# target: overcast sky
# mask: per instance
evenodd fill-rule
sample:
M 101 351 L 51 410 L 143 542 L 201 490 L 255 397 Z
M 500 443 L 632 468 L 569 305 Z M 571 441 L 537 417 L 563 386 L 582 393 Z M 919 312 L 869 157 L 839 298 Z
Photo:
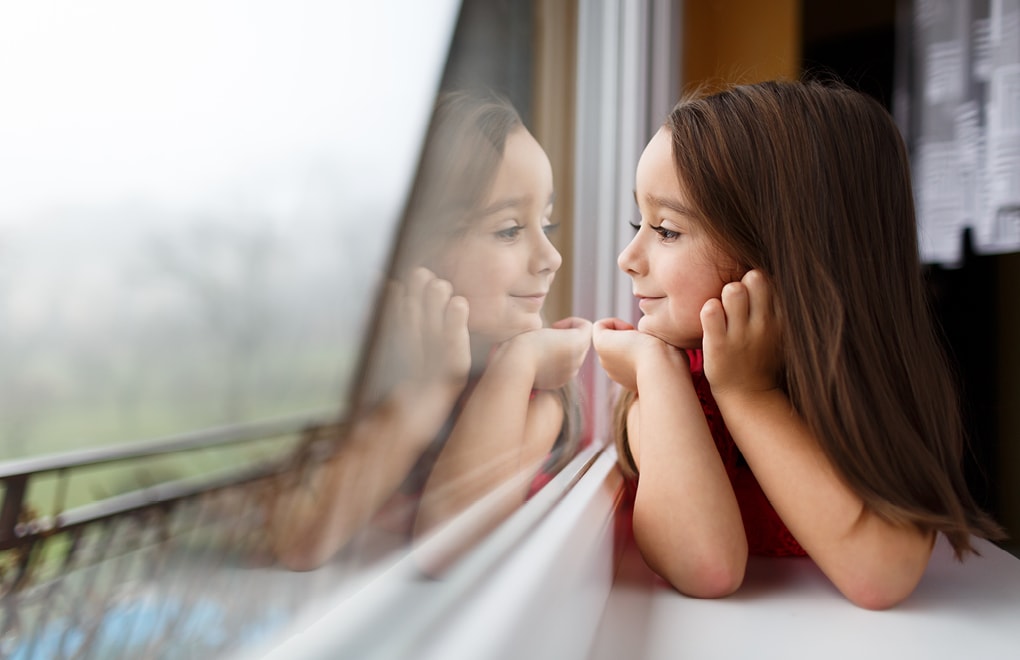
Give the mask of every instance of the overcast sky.
M 450 19 L 449 2 L 366 2 L 242 0 L 177 0 L 154 3 L 131 0 L 53 0 L 34 2 L 0 1 L 0 227 L 25 222 L 41 205 L 116 201 L 131 197 L 187 205 L 250 179 L 266 182 L 260 173 L 285 163 L 312 159 L 350 163 L 351 194 L 368 194 L 392 182 L 368 180 L 389 173 L 398 178 L 407 174 L 425 108 L 419 100 L 430 96 L 443 55 L 436 46 Z
M 57 387 L 68 393 L 102 384 L 72 382 L 67 368 L 86 335 L 121 349 L 138 338 L 138 327 L 185 327 L 202 309 L 188 309 L 185 287 L 160 276 L 151 248 L 158 243 L 198 271 L 201 279 L 237 268 L 238 247 L 262 235 L 272 237 L 279 267 L 261 288 L 272 289 L 278 318 L 300 301 L 320 317 L 332 314 L 331 326 L 344 327 L 324 350 L 340 353 L 343 342 L 357 341 L 388 252 L 388 246 L 415 164 L 456 15 L 454 0 L 161 0 L 0 0 L 0 343 L 0 356 L 7 358 L 0 376 L 0 391 L 25 392 L 32 383 L 41 401 Z M 214 284 L 240 298 L 223 306 L 242 307 L 251 294 L 242 285 Z M 203 235 L 227 237 L 222 250 L 219 239 L 194 249 Z M 61 411 L 40 407 L 39 416 L 57 416 Z M 177 272 L 179 283 L 194 281 Z

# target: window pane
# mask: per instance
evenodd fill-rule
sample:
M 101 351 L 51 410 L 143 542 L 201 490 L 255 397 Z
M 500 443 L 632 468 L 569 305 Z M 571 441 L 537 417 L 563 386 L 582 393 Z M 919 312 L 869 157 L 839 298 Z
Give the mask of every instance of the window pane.
M 453 2 L 426 7 L 409 0 L 369 3 L 180 0 L 158 4 L 111 0 L 84 3 L 62 0 L 45 3 L 5 3 L 0 12 L 0 348 L 0 459 L 106 444 L 341 406 L 355 362 L 445 57 L 455 7 Z

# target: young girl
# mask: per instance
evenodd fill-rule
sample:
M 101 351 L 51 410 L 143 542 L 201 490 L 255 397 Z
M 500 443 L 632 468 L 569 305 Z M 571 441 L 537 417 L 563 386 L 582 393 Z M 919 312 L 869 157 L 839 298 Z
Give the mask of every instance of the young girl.
M 680 101 L 647 146 L 637 166 L 635 194 L 641 217 L 633 240 L 618 257 L 619 267 L 630 276 L 642 315 L 636 328 L 617 318 L 597 322 L 593 341 L 604 368 L 627 392 L 618 411 L 618 445 L 623 470 L 637 481 L 632 524 L 636 541 L 649 566 L 681 592 L 696 597 L 723 597 L 741 586 L 748 554 L 810 555 L 843 595 L 869 610 L 887 608 L 908 597 L 922 576 L 937 532 L 945 534 L 959 558 L 972 549 L 969 535 L 997 538 L 1001 531 L 969 497 L 960 466 L 964 434 L 951 378 L 926 302 L 918 255 L 908 156 L 895 124 L 883 108 L 871 98 L 836 84 L 767 82 Z
M 433 116 L 395 257 L 396 282 L 389 288 L 382 338 L 373 351 L 372 369 L 358 388 L 363 394 L 354 419 L 334 441 L 335 451 L 300 488 L 293 489 L 278 501 L 273 545 L 280 560 L 294 568 L 313 568 L 329 558 L 385 506 L 389 521 L 409 518 L 419 539 L 498 488 L 502 495 L 489 507 L 486 524 L 473 529 L 451 553 L 459 552 L 527 498 L 576 451 L 579 433 L 571 384 L 590 346 L 591 323 L 571 317 L 544 328 L 541 310 L 562 258 L 549 239 L 553 200 L 552 170 L 547 156 L 508 102 L 493 94 L 450 92 L 441 96 Z

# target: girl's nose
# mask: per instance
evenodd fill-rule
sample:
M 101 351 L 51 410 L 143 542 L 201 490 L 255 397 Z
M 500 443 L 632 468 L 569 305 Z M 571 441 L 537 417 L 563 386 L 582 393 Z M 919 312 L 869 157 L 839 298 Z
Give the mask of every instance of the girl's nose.
M 543 229 L 538 240 L 538 244 L 533 254 L 533 266 L 536 272 L 550 272 L 554 273 L 558 270 L 562 263 L 562 257 L 549 238 Z
M 630 276 L 640 275 L 645 269 L 645 261 L 643 253 L 639 244 L 639 236 L 635 236 L 630 242 L 620 253 L 617 260 L 618 266 L 625 273 Z

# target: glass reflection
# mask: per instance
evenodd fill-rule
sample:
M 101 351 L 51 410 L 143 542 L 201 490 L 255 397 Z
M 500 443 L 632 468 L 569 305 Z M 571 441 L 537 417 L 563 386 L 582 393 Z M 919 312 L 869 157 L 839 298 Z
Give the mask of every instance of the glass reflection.
M 387 537 L 397 546 L 432 536 L 469 508 L 483 506 L 483 516 L 426 559 L 428 570 L 439 570 L 537 491 L 577 452 L 579 435 L 578 406 L 572 383 L 590 347 L 591 324 L 573 316 L 547 325 L 541 311 L 562 259 L 551 238 L 555 231 L 553 176 L 548 157 L 507 100 L 491 92 L 449 91 L 438 99 L 398 244 L 393 271 L 359 401 L 349 423 L 319 445 L 332 453 L 300 482 L 287 487 L 274 505 L 272 531 L 275 553 L 285 565 L 301 570 L 320 565 L 364 530 Z M 310 455 L 319 438 L 308 438 Z

